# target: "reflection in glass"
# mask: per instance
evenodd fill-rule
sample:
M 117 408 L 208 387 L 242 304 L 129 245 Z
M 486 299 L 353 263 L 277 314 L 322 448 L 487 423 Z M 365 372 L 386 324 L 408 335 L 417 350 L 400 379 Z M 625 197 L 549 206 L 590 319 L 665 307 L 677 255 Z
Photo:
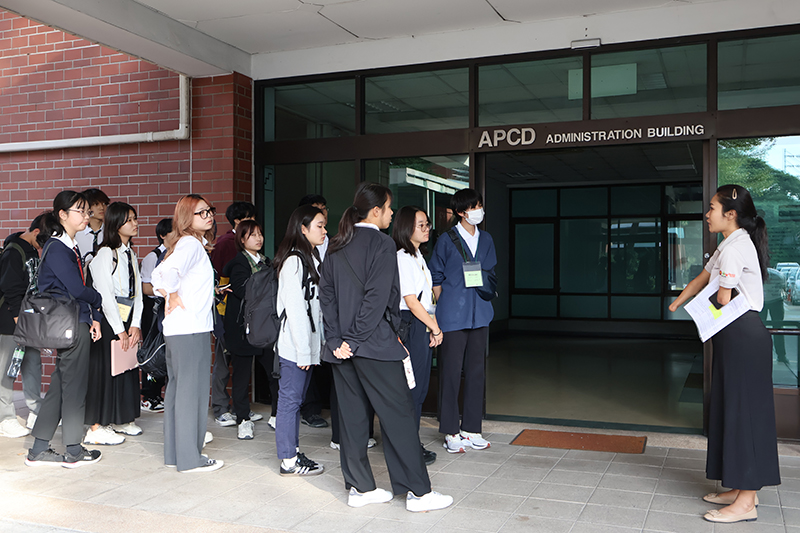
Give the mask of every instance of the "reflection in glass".
M 607 277 L 608 259 L 607 255 L 608 239 L 608 219 L 596 219 L 562 220 L 560 238 L 560 276 L 561 292 L 582 293 L 607 293 L 608 282 Z
M 668 263 L 667 270 L 669 290 L 678 291 L 683 290 L 689 282 L 699 275 L 703 268 L 703 247 L 702 236 L 704 222 L 700 220 L 682 220 L 678 221 L 669 221 L 667 233 L 668 245 Z
M 516 224 L 515 229 L 515 288 L 536 289 L 552 289 L 554 285 L 554 224 L 549 223 L 545 224 Z
M 700 44 L 656 49 L 596 54 L 592 56 L 592 99 L 591 106 L 593 119 L 699 112 L 706 112 L 706 45 Z
M 555 122 L 581 120 L 582 115 L 583 77 L 582 57 L 565 58 L 485 66 L 479 67 L 479 126 Z
M 660 218 L 649 218 L 645 219 L 612 219 L 611 228 L 611 293 L 661 293 L 661 257 L 660 253 L 661 233 Z M 655 302 L 655 310 L 659 309 L 659 302 Z
M 355 133 L 355 79 L 284 86 L 266 90 L 265 94 L 267 109 L 274 105 L 275 140 L 310 139 L 349 136 Z
M 615 187 L 611 188 L 611 215 L 637 215 L 660 214 L 661 210 L 661 188 L 657 185 L 646 185 L 644 186 L 631 186 Z
M 690 214 L 703 213 L 704 210 L 702 192 L 702 184 L 666 185 L 665 192 L 667 204 L 667 212 L 670 214 Z
M 561 190 L 560 211 L 561 216 L 591 216 L 606 215 L 608 212 L 608 204 L 607 200 L 608 190 L 606 187 L 600 188 L 595 187 L 593 188 L 566 188 Z
M 553 217 L 557 215 L 557 190 L 553 189 L 517 189 L 512 191 L 512 217 Z
M 366 134 L 373 134 L 467 128 L 469 123 L 468 68 L 453 69 L 373 77 L 367 78 L 365 102 L 366 114 Z
M 720 42 L 718 50 L 718 108 L 723 110 L 790 105 L 800 105 L 800 35 L 789 35 L 762 38 Z

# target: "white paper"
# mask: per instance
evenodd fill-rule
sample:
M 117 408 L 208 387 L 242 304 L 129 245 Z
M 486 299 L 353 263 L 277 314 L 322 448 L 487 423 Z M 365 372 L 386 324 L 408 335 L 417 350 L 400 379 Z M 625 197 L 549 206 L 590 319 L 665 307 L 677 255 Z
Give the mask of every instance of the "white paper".
M 703 343 L 725 327 L 751 309 L 749 302 L 741 292 L 728 303 L 717 310 L 709 299 L 719 291 L 719 277 L 715 277 L 692 301 L 685 305 L 685 309 L 693 319 L 697 327 L 700 338 Z

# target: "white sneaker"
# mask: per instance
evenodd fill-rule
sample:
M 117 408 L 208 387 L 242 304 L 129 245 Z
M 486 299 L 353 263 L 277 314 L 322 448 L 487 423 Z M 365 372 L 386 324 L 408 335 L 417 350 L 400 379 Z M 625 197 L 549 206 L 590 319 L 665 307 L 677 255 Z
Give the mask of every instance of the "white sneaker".
M 472 433 L 461 431 L 461 436 L 465 445 L 477 450 L 482 450 L 490 447 L 491 443 L 483 438 L 480 433 Z
M 335 450 L 340 450 L 340 444 L 332 441 L 330 443 L 330 448 L 334 449 Z
M 367 447 L 369 449 L 374 447 L 377 445 L 377 441 L 373 438 L 369 438 L 368 440 Z
M 420 497 L 415 496 L 410 490 L 407 495 L 406 504 L 407 511 L 414 512 L 424 512 L 443 509 L 449 507 L 454 501 L 452 496 L 442 494 L 438 492 L 432 491 Z
M 356 490 L 354 486 L 350 488 L 348 500 L 348 506 L 356 508 L 362 507 L 369 504 L 378 503 L 385 503 L 391 501 L 393 497 L 393 494 L 387 490 L 379 488 L 374 489 L 374 490 L 362 493 Z
M 259 421 L 263 419 L 263 415 L 262 414 L 251 411 L 249 413 L 249 419 L 254 422 Z
M 142 429 L 137 425 L 133 422 L 128 422 L 130 423 L 120 425 L 112 424 L 111 428 L 116 432 L 131 436 L 137 436 L 142 434 Z
M 0 422 L 0 436 L 11 438 L 17 438 L 27 436 L 30 432 L 29 430 L 21 425 L 15 416 Z
M 213 436 L 210 431 L 206 431 L 204 437 L 203 448 L 209 443 L 213 441 Z
M 217 460 L 206 458 L 206 463 L 202 465 L 192 469 L 181 471 L 181 473 L 209 472 L 217 470 L 221 468 L 225 463 L 221 460 Z
M 254 437 L 254 424 L 251 420 L 247 420 L 238 425 L 238 439 L 243 440 L 252 440 Z
M 117 445 L 122 443 L 126 440 L 122 435 L 115 433 L 113 429 L 109 426 L 101 426 L 96 430 L 89 428 L 84 439 L 84 443 L 96 445 Z
M 457 434 L 453 435 L 446 435 L 444 440 L 443 447 L 450 453 L 465 453 L 466 449 L 466 445 L 463 438 L 461 434 Z
M 222 427 L 228 427 L 236 425 L 236 416 L 230 412 L 226 412 L 215 418 L 217 424 Z
M 268 426 L 274 430 L 276 429 L 276 417 L 272 416 L 271 415 L 267 422 Z
M 37 419 L 37 415 L 33 412 L 29 412 L 26 423 L 26 427 L 31 430 L 32 430 L 35 424 Z

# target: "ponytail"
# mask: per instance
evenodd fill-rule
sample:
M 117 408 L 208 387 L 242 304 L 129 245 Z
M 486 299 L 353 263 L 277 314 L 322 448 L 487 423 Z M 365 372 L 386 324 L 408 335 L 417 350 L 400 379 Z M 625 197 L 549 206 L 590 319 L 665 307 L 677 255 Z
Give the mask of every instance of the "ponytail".
M 332 238 L 329 247 L 328 253 L 333 253 L 347 246 L 353 238 L 355 231 L 354 227 L 356 223 L 360 222 L 367 218 L 369 211 L 375 207 L 383 208 L 387 201 L 391 199 L 392 195 L 391 190 L 384 186 L 374 183 L 364 182 L 357 188 L 353 203 L 343 214 L 339 223 L 337 235 Z
M 48 239 L 51 236 L 61 236 L 65 230 L 52 210 L 43 213 L 40 227 L 41 229 L 39 233 L 46 234 Z
M 748 190 L 741 186 L 732 184 L 719 187 L 716 194 L 725 214 L 733 209 L 737 215 L 737 223 L 739 227 L 747 231 L 756 249 L 763 282 L 768 280 L 769 255 L 768 236 L 765 220 L 757 212 L 751 195 Z

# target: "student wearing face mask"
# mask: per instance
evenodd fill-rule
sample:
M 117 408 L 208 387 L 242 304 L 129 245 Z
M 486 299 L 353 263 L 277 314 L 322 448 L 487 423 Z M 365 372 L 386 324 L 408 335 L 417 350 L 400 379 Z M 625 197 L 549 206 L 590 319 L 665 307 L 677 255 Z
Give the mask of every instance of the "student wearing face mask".
M 444 447 L 449 453 L 463 453 L 469 448 L 480 450 L 490 447 L 490 443 L 481 436 L 485 375 L 485 355 L 488 336 L 488 327 L 493 317 L 492 303 L 481 298 L 475 288 L 474 270 L 494 271 L 497 262 L 494 243 L 490 235 L 477 227 L 484 219 L 482 195 L 473 189 L 463 189 L 450 199 L 456 225 L 437 241 L 429 264 L 433 285 L 433 292 L 437 299 L 436 318 L 444 336 L 439 357 L 441 399 L 440 432 L 445 434 Z M 464 374 L 463 413 L 460 420 L 458 400 L 462 370 Z

